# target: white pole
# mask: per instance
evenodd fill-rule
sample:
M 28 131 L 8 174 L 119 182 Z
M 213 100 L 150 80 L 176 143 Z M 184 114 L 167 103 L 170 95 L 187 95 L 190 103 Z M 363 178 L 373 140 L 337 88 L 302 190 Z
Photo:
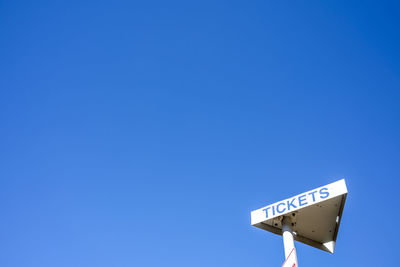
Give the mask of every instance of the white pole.
M 285 254 L 285 258 L 286 260 L 293 249 L 294 248 L 294 244 L 293 233 L 291 228 L 292 224 L 290 217 L 286 216 L 285 216 L 282 221 L 282 228 L 284 247 Z

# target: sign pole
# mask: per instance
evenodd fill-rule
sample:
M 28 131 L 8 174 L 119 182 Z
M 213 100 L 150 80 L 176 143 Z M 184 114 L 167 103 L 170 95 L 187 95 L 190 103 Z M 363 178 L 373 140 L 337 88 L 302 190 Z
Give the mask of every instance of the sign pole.
M 290 217 L 288 216 L 284 216 L 282 222 L 282 228 L 284 248 L 285 255 L 285 259 L 287 259 L 294 248 L 294 241 L 292 229 L 292 222 Z

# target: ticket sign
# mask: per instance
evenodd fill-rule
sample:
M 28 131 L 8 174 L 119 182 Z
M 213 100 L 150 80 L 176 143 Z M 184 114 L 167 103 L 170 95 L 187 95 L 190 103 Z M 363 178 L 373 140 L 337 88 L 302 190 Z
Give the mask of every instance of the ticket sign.
M 344 179 L 306 192 L 283 200 L 261 208 L 251 212 L 251 224 L 256 227 L 269 231 L 276 234 L 282 234 L 282 226 L 281 222 L 282 216 L 291 216 L 293 223 L 292 229 L 295 233 L 294 238 L 296 240 L 323 250 L 333 253 L 347 193 L 347 188 Z
M 281 266 L 284 267 L 298 267 L 297 256 L 295 248 L 293 248 L 293 249 L 286 260 L 285 261 L 283 265 Z

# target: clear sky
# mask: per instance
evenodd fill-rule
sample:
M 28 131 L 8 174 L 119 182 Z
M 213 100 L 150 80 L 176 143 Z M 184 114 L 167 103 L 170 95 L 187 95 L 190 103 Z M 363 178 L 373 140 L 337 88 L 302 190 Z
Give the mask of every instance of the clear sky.
M 330 254 L 296 242 L 300 266 L 397 266 L 398 245 L 400 149 L 400 7 L 397 1 L 104 1 L 35 1 L 1 0 L 0 8 L 0 267 L 87 267 L 230 266 L 281 266 L 284 259 L 281 237 L 250 226 L 250 211 L 302 192 L 346 177 L 349 192 L 335 253 Z

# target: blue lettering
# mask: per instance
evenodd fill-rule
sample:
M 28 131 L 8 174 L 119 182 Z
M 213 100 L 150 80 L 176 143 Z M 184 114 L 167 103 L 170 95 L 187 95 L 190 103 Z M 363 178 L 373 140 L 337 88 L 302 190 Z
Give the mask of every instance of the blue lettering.
M 320 194 L 320 198 L 323 199 L 327 198 L 329 195 L 328 188 L 322 188 L 322 190 L 321 188 L 319 192 Z
M 287 203 L 288 211 L 290 211 L 290 206 L 294 207 L 292 208 L 297 208 L 293 203 L 295 199 L 295 198 L 290 201 L 288 199 Z
M 275 206 L 272 206 L 273 216 L 275 215 Z
M 308 195 L 312 195 L 313 201 L 314 203 L 315 201 L 315 193 L 318 191 L 314 191 L 309 193 L 308 194 Z
M 286 209 L 287 208 L 283 208 L 283 210 L 281 210 L 278 208 L 282 205 L 285 206 L 285 203 L 279 203 L 277 206 L 277 212 L 279 213 L 283 213 Z
M 270 207 L 268 207 L 262 210 L 266 212 L 266 218 L 268 218 L 268 209 L 270 209 Z
M 299 201 L 299 206 L 303 206 L 308 204 L 306 201 L 306 195 L 303 195 L 298 197 Z

